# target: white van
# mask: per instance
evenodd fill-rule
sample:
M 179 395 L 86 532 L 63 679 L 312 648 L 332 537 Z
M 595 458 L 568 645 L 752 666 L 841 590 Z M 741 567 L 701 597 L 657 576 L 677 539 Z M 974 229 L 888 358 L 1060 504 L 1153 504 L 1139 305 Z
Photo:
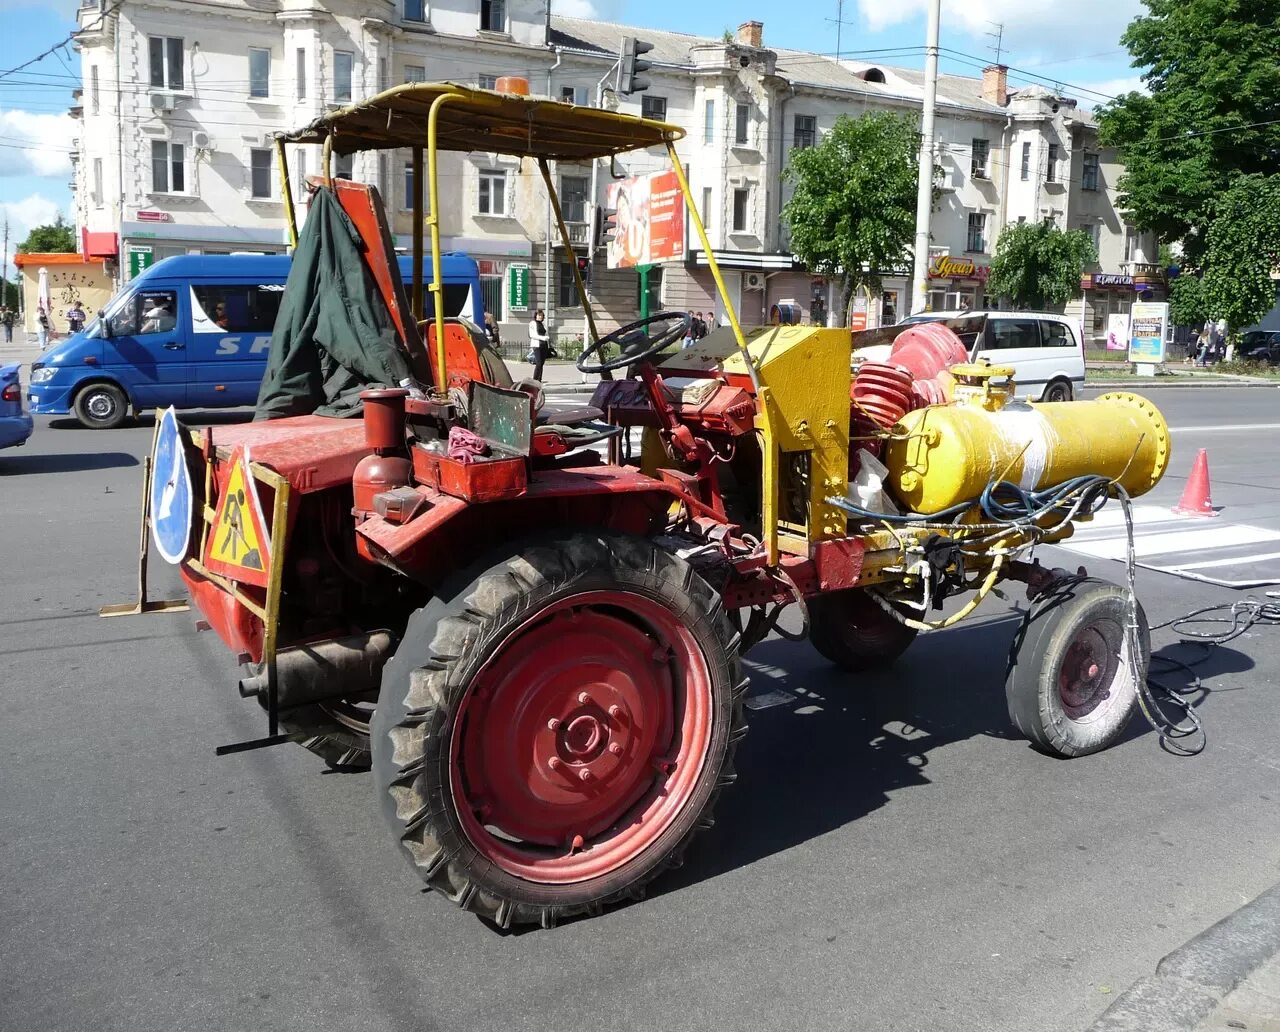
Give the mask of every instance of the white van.
M 1085 383 L 1084 352 L 1075 327 L 1061 314 L 1012 311 L 950 311 L 913 314 L 891 329 L 898 331 L 910 324 L 931 321 L 942 321 L 956 333 L 968 350 L 972 361 L 986 360 L 994 365 L 1013 367 L 1018 398 L 1043 401 L 1068 401 L 1077 396 Z M 859 351 L 867 357 L 883 357 Z M 881 345 L 873 349 L 878 352 L 887 346 Z

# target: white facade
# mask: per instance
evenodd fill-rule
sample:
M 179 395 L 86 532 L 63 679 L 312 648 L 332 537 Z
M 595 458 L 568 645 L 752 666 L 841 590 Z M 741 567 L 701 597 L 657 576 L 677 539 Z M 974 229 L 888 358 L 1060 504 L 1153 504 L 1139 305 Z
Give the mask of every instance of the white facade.
M 392 85 L 419 78 L 489 85 L 501 74 L 525 76 L 534 92 L 594 104 L 602 79 L 609 87 L 619 38 L 631 34 L 654 43 L 648 91 L 624 98 L 604 90 L 604 103 L 678 124 L 688 132 L 679 149 L 712 246 L 724 264 L 730 295 L 746 323 L 766 322 L 773 304 L 789 300 L 821 319 L 835 304 L 832 288 L 793 262 L 779 214 L 788 194 L 781 175 L 793 149 L 818 141 L 839 116 L 878 110 L 918 111 L 923 97 L 919 71 L 841 62 L 816 54 L 766 48 L 760 23 L 746 22 L 733 42 L 547 15 L 545 0 L 211 0 L 198 5 L 169 0 L 133 0 L 81 35 L 83 131 L 76 174 L 76 218 L 100 252 L 117 234 L 122 275 L 128 276 L 130 248 L 149 247 L 155 260 L 175 252 L 284 251 L 288 238 L 272 136 Z M 1104 273 L 1130 276 L 1154 259 L 1148 242 L 1127 231 L 1115 208 L 1115 156 L 1097 151 L 1095 128 L 1072 101 L 1035 88 L 1008 93 L 999 68 L 979 78 L 940 77 L 937 160 L 946 172 L 932 233 L 939 274 L 931 283 L 932 306 L 983 305 L 984 274 L 1001 227 L 1012 221 L 1050 217 L 1066 228 L 1096 227 Z M 510 261 L 532 265 L 535 295 L 563 333 L 581 327 L 577 312 L 557 321 L 555 310 L 577 306 L 566 253 L 553 232 L 537 166 L 497 154 L 447 155 L 441 158 L 441 227 L 446 249 L 465 250 L 481 261 L 489 307 L 510 324 L 526 322 L 529 313 L 507 311 L 500 280 Z M 645 151 L 609 164 L 557 168 L 572 239 L 581 254 L 590 240 L 591 182 L 600 201 L 610 177 L 665 168 L 665 154 Z M 379 186 L 399 244 L 411 235 L 409 152 L 355 155 L 349 175 Z M 670 308 L 713 311 L 715 302 L 699 241 L 690 230 L 688 263 L 664 268 L 652 300 Z M 594 254 L 591 292 L 606 327 L 635 317 L 639 301 L 636 273 L 604 270 L 603 251 Z M 887 318 L 906 313 L 909 254 L 899 270 L 884 270 Z M 306 177 L 319 173 L 319 148 L 289 146 L 287 155 L 295 198 Z M 1098 155 L 1097 189 L 1084 188 L 1086 155 Z M 98 12 L 86 6 L 81 24 L 97 24 Z

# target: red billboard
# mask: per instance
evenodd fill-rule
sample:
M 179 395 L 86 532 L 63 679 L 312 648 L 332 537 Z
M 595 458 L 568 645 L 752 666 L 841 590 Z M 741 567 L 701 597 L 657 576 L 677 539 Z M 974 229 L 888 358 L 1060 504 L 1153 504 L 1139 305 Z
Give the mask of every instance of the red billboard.
M 676 175 L 672 170 L 611 182 L 607 189 L 607 206 L 612 210 L 616 229 L 607 246 L 607 267 L 611 269 L 633 267 L 684 259 L 685 204 Z

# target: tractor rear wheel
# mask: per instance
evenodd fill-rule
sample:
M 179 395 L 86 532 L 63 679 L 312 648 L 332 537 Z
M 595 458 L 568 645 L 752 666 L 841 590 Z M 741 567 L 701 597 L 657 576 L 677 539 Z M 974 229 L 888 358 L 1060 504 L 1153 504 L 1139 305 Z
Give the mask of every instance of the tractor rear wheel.
M 1140 655 L 1132 658 L 1126 628 L 1130 616 L 1127 594 L 1120 586 L 1096 579 L 1084 579 L 1059 586 L 1027 612 L 1011 649 L 1006 680 L 1006 695 L 1012 724 L 1040 750 L 1061 757 L 1076 757 L 1099 751 L 1113 744 L 1122 734 L 1138 704 L 1136 675 L 1145 679 L 1150 657 L 1150 639 L 1147 621 L 1140 603 L 1137 608 Z
M 716 593 L 688 564 L 643 539 L 605 532 L 583 532 L 544 537 L 510 550 L 465 574 L 411 618 L 398 651 L 386 666 L 371 735 L 373 769 L 394 834 L 428 886 L 499 926 L 535 923 L 550 926 L 563 916 L 598 912 L 613 901 L 641 896 L 645 884 L 679 861 L 693 832 L 708 825 L 719 788 L 733 781 L 732 752 L 745 731 L 740 702 L 746 687 L 738 662 L 738 640 Z
M 888 613 L 863 589 L 854 588 L 816 596 L 808 601 L 810 643 L 823 657 L 848 671 L 857 672 L 888 666 L 901 656 L 916 638 L 917 631 L 895 619 Z

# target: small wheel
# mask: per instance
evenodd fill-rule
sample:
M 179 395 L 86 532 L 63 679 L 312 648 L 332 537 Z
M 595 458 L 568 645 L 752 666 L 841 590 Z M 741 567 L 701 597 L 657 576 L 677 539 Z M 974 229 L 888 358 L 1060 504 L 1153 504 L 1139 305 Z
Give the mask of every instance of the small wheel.
M 1068 381 L 1056 380 L 1048 384 L 1042 397 L 1042 402 L 1064 402 L 1071 401 L 1073 397 L 1072 386 Z
M 1027 614 L 1011 649 L 1005 691 L 1013 725 L 1039 749 L 1063 757 L 1082 756 L 1108 747 L 1121 736 L 1137 705 L 1137 690 L 1125 631 L 1129 619 L 1127 593 L 1119 586 L 1094 578 L 1062 585 Z M 1137 611 L 1141 655 L 1137 657 L 1138 676 L 1145 678 L 1150 658 L 1150 636 L 1145 613 L 1139 603 Z
M 918 631 L 895 619 L 862 589 L 855 588 L 817 596 L 808 602 L 810 643 L 826 659 L 848 671 L 856 672 L 888 666 L 901 656 L 916 638 Z
M 128 414 L 128 400 L 122 390 L 114 384 L 106 383 L 94 383 L 85 387 L 77 394 L 74 404 L 74 412 L 81 423 L 89 429 L 115 429 L 124 424 Z
M 678 861 L 694 831 L 708 825 L 718 789 L 733 780 L 731 753 L 742 732 L 742 680 L 734 634 L 717 594 L 686 563 L 641 538 L 588 532 L 538 539 L 471 573 L 411 617 L 400 648 L 386 667 L 371 736 L 374 772 L 395 837 L 428 886 L 499 926 L 533 923 L 549 926 L 567 915 L 598 912 L 613 901 L 641 895 L 645 884 Z
M 375 704 L 371 695 L 349 699 L 336 699 L 288 710 L 278 718 L 282 733 L 302 733 L 308 736 L 297 744 L 323 759 L 330 769 L 338 771 L 355 771 L 368 770 L 370 766 L 369 721 Z M 262 664 L 246 662 L 241 668 L 245 677 L 257 676 L 262 670 Z M 259 703 L 266 710 L 266 700 L 260 696 Z

